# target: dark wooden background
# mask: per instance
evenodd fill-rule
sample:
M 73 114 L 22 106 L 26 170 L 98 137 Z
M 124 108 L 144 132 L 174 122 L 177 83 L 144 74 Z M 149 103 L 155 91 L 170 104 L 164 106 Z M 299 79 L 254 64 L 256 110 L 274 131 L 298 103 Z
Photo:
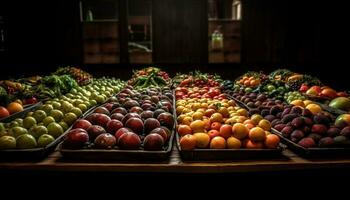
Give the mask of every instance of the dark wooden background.
M 344 72 L 348 61 L 349 34 L 346 30 L 347 26 L 346 6 L 343 1 L 321 2 L 323 1 L 259 0 L 243 0 L 242 35 L 242 64 L 208 64 L 207 39 L 207 0 L 153 0 L 154 36 L 154 62 L 162 66 L 172 75 L 179 71 L 189 71 L 195 69 L 222 74 L 226 78 L 234 78 L 248 70 L 261 70 L 269 72 L 279 67 L 283 67 L 317 76 L 324 82 L 340 89 L 349 89 L 348 73 Z M 16 2 L 4 0 L 0 4 L 0 13 L 4 18 L 6 33 L 6 51 L 0 54 L 0 78 L 15 77 L 37 73 L 42 74 L 54 71 L 58 66 L 71 65 L 78 65 L 98 75 L 112 75 L 126 79 L 130 77 L 132 69 L 144 66 L 131 64 L 105 65 L 90 65 L 82 66 L 82 52 L 81 27 L 79 21 L 79 8 L 77 0 L 34 1 Z

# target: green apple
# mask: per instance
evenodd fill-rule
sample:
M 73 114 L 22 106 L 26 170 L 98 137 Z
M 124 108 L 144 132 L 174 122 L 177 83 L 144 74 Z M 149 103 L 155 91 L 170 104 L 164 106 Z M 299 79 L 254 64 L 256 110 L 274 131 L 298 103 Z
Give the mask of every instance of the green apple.
M 69 128 L 66 122 L 62 121 L 60 122 L 59 123 L 59 124 L 63 129 L 65 131 Z
M 96 100 L 90 100 L 89 102 L 91 107 L 92 106 L 93 106 L 97 104 Z
M 18 126 L 23 126 L 23 119 L 21 118 L 17 118 L 13 121 L 15 121 L 20 125 Z
M 36 139 L 31 135 L 29 134 L 22 134 L 24 135 L 20 135 L 17 139 L 16 137 L 16 144 L 17 148 L 22 149 L 35 148 L 37 145 Z
M 51 103 L 53 104 L 52 105 L 54 109 L 60 109 L 61 107 L 61 103 L 57 102 L 59 101 L 55 101 Z
M 45 111 L 45 112 L 48 116 L 50 112 L 54 109 L 53 106 L 54 105 L 46 104 L 42 106 L 41 107 L 40 109 L 44 111 Z
M 14 137 L 10 136 L 6 136 L 8 135 L 0 137 L 0 149 L 12 149 L 16 148 L 16 139 Z
M 69 111 L 73 113 L 78 117 L 82 115 L 82 111 L 77 107 L 74 107 Z
M 55 109 L 50 112 L 50 116 L 52 116 L 55 120 L 57 122 L 62 120 L 64 116 L 63 112 L 59 110 Z
M 38 126 L 33 126 L 29 131 L 29 135 L 30 133 L 33 137 L 38 138 L 42 135 L 45 134 L 49 133 L 48 132 L 48 130 L 45 126 L 41 125 L 36 125 Z
M 77 119 L 77 118 L 76 114 L 75 114 L 71 112 L 67 113 L 66 113 L 63 119 L 63 121 L 67 123 L 69 126 L 73 124 Z
M 27 129 L 26 129 L 22 127 L 17 126 L 15 127 L 14 127 L 10 129 L 10 133 L 9 134 L 16 138 L 21 135 L 26 134 L 28 133 Z
M 56 138 L 63 134 L 63 132 L 64 132 L 62 127 L 57 123 L 55 122 L 50 123 L 47 127 L 48 131 L 48 135 L 49 134 L 55 138 Z
M 86 112 L 88 108 L 85 104 L 81 103 L 83 104 L 79 104 L 77 107 L 83 112 Z
M 36 120 L 34 117 L 29 116 L 27 117 L 23 120 L 23 127 L 27 129 L 29 129 L 38 122 Z
M 31 111 L 27 113 L 26 116 L 33 116 L 34 112 Z
M 44 134 L 40 136 L 37 142 L 38 143 L 38 147 L 44 147 L 48 145 L 54 141 L 55 139 L 54 137 L 48 134 Z
M 80 99 L 78 99 L 74 101 L 73 104 L 74 106 L 78 106 L 80 104 L 84 103 L 84 101 Z
M 38 122 L 44 121 L 42 120 L 47 116 L 45 111 L 41 110 L 36 110 L 33 115 L 33 116 L 36 120 Z
M 73 107 L 74 106 L 70 103 L 66 101 L 62 103 L 62 109 L 61 109 L 64 113 L 68 113 Z
M 44 118 L 43 122 L 44 126 L 48 126 L 51 122 L 55 122 L 55 118 L 51 116 L 46 116 L 48 117 Z

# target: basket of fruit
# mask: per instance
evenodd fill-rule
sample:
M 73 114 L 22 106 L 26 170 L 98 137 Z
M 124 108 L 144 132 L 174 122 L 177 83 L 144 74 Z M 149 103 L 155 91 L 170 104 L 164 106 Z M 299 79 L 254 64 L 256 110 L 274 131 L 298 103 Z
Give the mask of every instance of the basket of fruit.
M 64 141 L 59 145 L 59 149 L 64 158 L 76 160 L 107 160 L 111 161 L 115 160 L 134 161 L 162 161 L 168 159 L 172 149 L 174 133 L 173 96 L 170 89 L 166 87 L 161 88 L 157 87 L 153 87 L 141 90 L 135 90 L 132 86 L 128 86 L 117 95 L 116 101 L 112 101 L 98 107 L 83 119 L 79 120 L 73 125 L 73 129 L 68 133 Z

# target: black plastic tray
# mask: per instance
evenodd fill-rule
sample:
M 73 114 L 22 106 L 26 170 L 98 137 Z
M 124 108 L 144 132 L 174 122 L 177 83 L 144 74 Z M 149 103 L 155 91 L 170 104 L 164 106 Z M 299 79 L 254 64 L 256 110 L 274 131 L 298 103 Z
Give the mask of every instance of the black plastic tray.
M 57 138 L 51 143 L 45 147 L 28 149 L 12 149 L 0 150 L 0 160 L 4 159 L 7 160 L 38 160 L 43 159 L 47 156 L 54 151 L 57 145 L 64 140 L 64 136 L 70 131 L 72 126 L 71 126 L 60 136 Z M 38 108 L 38 107 L 43 104 L 41 103 L 35 107 L 31 107 L 25 110 L 27 111 L 20 114 L 22 115 L 20 115 L 15 118 L 19 117 L 23 117 L 29 112 Z M 81 116 L 77 119 L 83 118 L 81 117 L 86 116 L 86 113 L 91 112 L 98 106 L 95 106 L 91 108 Z
M 16 119 L 17 118 L 21 118 L 25 117 L 25 116 L 27 113 L 32 111 L 36 109 L 43 104 L 42 103 L 40 100 L 40 102 L 26 106 L 24 108 L 22 111 L 15 113 L 7 117 L 3 118 L 0 119 L 0 123 L 1 122 L 7 123 L 12 121 Z
M 191 151 L 185 151 L 181 149 L 179 142 L 179 137 L 176 133 L 176 143 L 182 159 L 186 161 L 218 161 L 237 160 L 258 159 L 281 158 L 283 149 L 280 145 L 277 149 L 195 149 Z
M 81 161 L 103 161 L 101 160 L 108 161 L 163 161 L 169 158 L 171 152 L 173 147 L 174 132 L 173 130 L 169 141 L 168 146 L 166 150 L 160 151 L 155 151 L 135 150 L 131 150 L 109 149 L 80 149 L 76 150 L 63 148 L 63 141 L 58 147 L 58 149 L 61 153 L 65 159 Z
M 0 160 L 4 159 L 5 160 L 29 160 L 33 161 L 42 159 L 44 158 L 54 151 L 56 146 L 64 139 L 64 135 L 72 128 L 68 128 L 62 135 L 57 138 L 51 143 L 44 147 L 39 148 L 25 149 L 12 149 L 0 150 Z
M 286 144 L 289 149 L 301 156 L 307 158 L 319 158 L 340 157 L 350 157 L 350 148 L 305 148 L 284 137 L 281 132 L 277 131 L 276 129 L 272 129 L 272 133 L 273 133 L 277 135 L 281 138 L 282 143 Z

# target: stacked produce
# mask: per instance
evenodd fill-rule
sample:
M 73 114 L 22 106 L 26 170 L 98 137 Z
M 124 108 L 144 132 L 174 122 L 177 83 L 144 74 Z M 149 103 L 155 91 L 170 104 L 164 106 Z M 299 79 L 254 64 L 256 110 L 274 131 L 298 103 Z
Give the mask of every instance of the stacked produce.
M 103 78 L 95 80 L 92 84 L 85 86 L 68 87 L 61 87 L 65 89 L 70 89 L 70 92 L 65 95 L 47 101 L 35 111 L 27 113 L 26 117 L 22 118 L 18 118 L 11 122 L 7 123 L 0 123 L 0 149 L 24 149 L 40 147 L 44 147 L 52 142 L 63 134 L 66 129 L 71 125 L 86 111 L 93 106 L 105 102 L 107 98 L 119 91 L 124 85 L 120 80 Z M 54 83 L 50 78 L 47 81 Z
M 72 78 L 76 80 L 76 81 L 80 86 L 89 84 L 92 81 L 93 77 L 92 75 L 87 72 L 84 71 L 78 68 L 74 67 L 61 67 L 53 74 L 56 75 L 68 75 L 72 77 Z
M 248 114 L 253 115 L 259 114 L 265 119 L 271 122 L 272 127 L 281 132 L 283 137 L 287 138 L 305 148 L 320 147 L 344 147 L 350 145 L 350 138 L 347 132 L 350 128 L 350 115 L 347 114 L 339 116 L 337 119 L 332 115 L 327 112 L 323 111 L 321 107 L 309 100 L 293 100 L 290 105 L 282 102 L 282 101 L 270 98 L 263 94 L 249 93 L 251 94 L 234 94 L 234 97 L 251 106 Z
M 137 90 L 131 86 L 127 86 L 116 96 L 116 100 L 99 107 L 91 114 L 84 119 L 80 119 L 73 125 L 73 129 L 68 133 L 66 139 L 63 144 L 65 148 L 72 149 L 88 148 L 95 149 L 112 149 L 135 150 L 157 151 L 164 150 L 168 147 L 174 124 L 173 109 L 173 96 L 171 90 L 167 87 L 160 88 L 158 87 L 148 87 L 147 89 Z
M 162 71 L 158 68 L 153 67 L 149 67 L 136 71 L 135 70 L 132 77 L 128 82 L 128 84 L 133 86 L 137 89 L 147 88 L 148 87 L 153 86 L 158 87 L 163 87 L 169 85 L 171 80 L 166 72 Z
M 233 100 L 228 100 L 225 94 L 221 94 L 219 87 L 204 86 L 200 83 L 201 89 L 196 83 L 188 84 L 182 84 L 186 79 L 176 88 L 176 109 L 178 126 L 177 131 L 180 137 L 180 144 L 181 150 L 190 151 L 197 148 L 206 149 L 232 149 L 249 148 L 247 149 L 277 148 L 279 141 L 279 137 L 270 133 L 271 124 L 268 120 L 264 120 L 260 115 L 255 115 L 250 118 L 248 116 L 248 111 L 237 106 Z
M 184 74 L 178 73 L 173 79 L 175 84 L 179 86 L 188 87 L 194 87 L 194 86 L 198 87 L 202 87 L 206 86 L 207 87 L 211 87 L 220 86 L 220 84 L 222 81 L 221 77 L 217 75 L 212 75 L 207 73 L 203 73 L 199 71 L 195 71 L 188 74 Z

